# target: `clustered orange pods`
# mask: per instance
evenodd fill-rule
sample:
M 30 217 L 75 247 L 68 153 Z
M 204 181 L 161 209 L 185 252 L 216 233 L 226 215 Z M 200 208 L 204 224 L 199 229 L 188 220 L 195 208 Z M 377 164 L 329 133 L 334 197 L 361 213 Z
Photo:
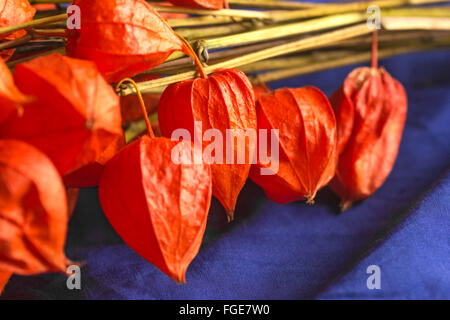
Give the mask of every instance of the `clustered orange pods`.
M 6 138 L 21 139 L 35 146 L 46 153 L 52 160 L 62 175 L 70 174 L 86 166 L 97 163 L 101 165 L 111 158 L 114 152 L 107 153 L 109 146 L 121 145 L 117 140 L 123 139 L 119 99 L 113 90 L 106 82 L 92 62 L 75 59 L 57 54 L 52 54 L 22 64 L 16 67 L 14 78 L 16 84 L 21 91 L 34 98 L 33 102 L 24 105 L 23 114 L 17 114 L 0 128 L 0 136 Z
M 20 141 L 1 139 L 0 145 L 0 270 L 25 275 L 55 271 L 65 272 L 67 260 L 64 253 L 64 248 L 68 218 L 68 207 L 65 189 L 62 180 L 52 162 L 41 152 L 32 146 Z
M 354 69 L 330 100 L 316 87 L 284 88 L 272 91 L 263 84 L 254 87 L 244 73 L 236 69 L 218 69 L 208 75 L 192 49 L 145 0 L 113 0 L 109 1 L 75 0 L 82 12 L 82 29 L 67 30 L 67 55 L 50 54 L 16 65 L 14 75 L 0 59 L 0 293 L 12 274 L 28 275 L 45 272 L 65 272 L 68 262 L 64 250 L 68 221 L 75 207 L 79 188 L 97 186 L 103 211 L 114 229 L 131 248 L 177 282 L 186 282 L 186 269 L 199 251 L 205 230 L 212 194 L 219 199 L 231 222 L 239 194 L 249 177 L 264 190 L 269 199 L 282 204 L 302 200 L 312 205 L 319 189 L 329 185 L 342 200 L 342 210 L 370 196 L 382 185 L 391 171 L 397 155 L 407 112 L 407 95 L 401 84 L 376 64 L 376 42 L 372 67 Z M 175 51 L 182 51 L 194 58 L 201 76 L 169 85 L 162 94 L 142 96 L 132 77 L 164 62 Z M 0 0 L 0 28 L 31 20 L 36 10 L 25 0 Z M 144 117 L 149 132 L 126 145 L 123 126 Z M 212 9 L 227 7 L 226 0 L 170 0 L 173 4 Z M 134 85 L 137 96 L 119 97 L 110 85 L 118 81 L 117 92 L 127 81 Z M 260 157 L 258 150 L 264 143 L 268 150 L 278 150 L 277 156 L 271 154 L 275 167 Z M 161 137 L 155 137 L 148 115 L 157 111 Z M 254 143 L 250 137 L 241 145 L 230 133 L 245 136 L 249 132 L 256 133 Z M 24 30 L 0 38 L 8 40 L 25 35 Z M 172 137 L 178 129 L 189 137 L 180 143 L 180 136 Z M 259 136 L 258 130 L 275 131 L 275 135 Z M 200 162 L 191 161 L 196 158 L 199 145 L 201 153 Z M 211 142 L 223 141 L 219 146 L 211 149 Z M 143 74 L 140 79 L 157 78 Z M 205 161 L 204 152 L 212 157 Z M 243 152 L 245 160 L 237 161 Z

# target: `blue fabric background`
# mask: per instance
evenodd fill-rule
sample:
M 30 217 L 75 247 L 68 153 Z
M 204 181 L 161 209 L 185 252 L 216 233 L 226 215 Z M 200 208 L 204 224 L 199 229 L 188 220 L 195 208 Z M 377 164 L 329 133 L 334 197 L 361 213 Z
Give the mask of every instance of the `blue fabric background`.
M 84 189 L 69 227 L 67 254 L 71 259 L 86 261 L 82 273 L 82 291 L 71 291 L 67 289 L 64 275 L 52 274 L 30 277 L 14 276 L 5 288 L 3 298 L 127 299 L 301 299 L 308 298 L 331 299 L 390 299 L 395 298 L 450 299 L 450 108 L 450 49 L 426 53 L 411 54 L 383 60 L 379 63 L 404 84 L 408 94 L 409 106 L 407 122 L 398 158 L 393 171 L 385 183 L 372 197 L 342 214 L 337 211 L 338 200 L 327 188 L 321 191 L 314 206 L 299 202 L 286 205 L 278 205 L 268 200 L 260 188 L 249 181 L 239 197 L 235 222 L 227 224 L 225 214 L 217 200 L 213 200 L 202 250 L 188 268 L 186 285 L 177 285 L 152 265 L 141 258 L 125 245 L 106 220 L 99 205 L 96 189 Z M 315 85 L 330 95 L 355 66 L 351 66 L 300 77 L 271 84 L 271 87 Z M 381 290 L 368 290 L 366 268 L 374 264 L 381 267 Z

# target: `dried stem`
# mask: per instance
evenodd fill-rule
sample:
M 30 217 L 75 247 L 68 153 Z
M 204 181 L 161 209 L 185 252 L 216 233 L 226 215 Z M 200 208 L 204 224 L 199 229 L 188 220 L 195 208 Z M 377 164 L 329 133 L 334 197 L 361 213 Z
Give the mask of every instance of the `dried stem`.
M 225 9 L 218 10 L 202 9 L 195 9 L 183 7 L 167 6 L 152 4 L 152 7 L 159 12 L 174 13 L 179 13 L 200 15 L 234 17 L 256 19 L 268 19 L 271 17 L 265 12 L 250 10 Z
M 167 20 L 169 24 L 172 28 L 183 27 L 195 27 L 209 25 L 227 24 L 240 22 L 244 20 L 243 18 L 235 17 L 229 17 L 225 16 L 221 17 L 211 16 L 198 16 L 200 17 L 178 18 L 172 18 Z
M 363 1 L 351 2 L 340 4 L 330 4 L 313 7 L 308 9 L 288 11 L 271 11 L 267 12 L 272 21 L 283 21 L 299 19 L 304 19 L 334 14 L 359 11 L 366 12 L 367 8 L 374 5 L 380 8 L 387 8 L 398 7 L 406 5 L 417 5 L 424 4 L 443 3 L 449 0 L 379 0 L 377 1 Z
M 208 59 L 203 62 L 217 63 L 225 60 L 267 48 L 283 44 L 288 43 L 288 40 L 284 39 L 286 40 L 281 40 L 240 47 L 227 50 L 214 52 L 208 55 Z M 191 59 L 187 57 L 178 59 L 166 62 L 157 67 L 156 67 L 143 73 L 157 74 L 161 74 L 180 73 L 180 69 L 186 68 L 191 69 L 192 67 Z
M 351 14 L 337 15 L 305 21 L 277 26 L 267 27 L 262 29 L 211 39 L 203 40 L 201 43 L 205 49 L 213 49 L 229 47 L 258 42 L 264 39 L 265 41 L 295 35 L 333 28 L 364 21 L 366 18 L 365 14 L 355 13 L 349 13 Z
M 125 78 L 120 81 L 116 86 L 116 91 L 120 93 L 122 85 L 126 82 L 129 82 L 135 89 L 136 90 L 139 101 L 144 118 L 147 128 L 148 135 L 152 138 L 156 138 L 155 137 L 148 115 L 143 98 L 137 84 L 136 83 L 133 79 L 129 78 Z
M 450 17 L 450 7 L 446 6 L 446 7 L 439 6 L 441 7 L 435 7 L 413 8 L 404 8 L 386 9 L 382 10 L 382 17 L 446 17 Z
M 450 18 L 436 18 L 432 17 L 430 18 L 422 17 L 418 18 L 410 17 L 387 17 L 382 19 L 382 25 L 385 29 L 390 30 L 408 30 L 412 29 L 419 30 L 444 30 L 446 31 L 450 30 Z
M 183 42 L 185 46 L 185 53 L 191 57 L 192 58 L 193 58 L 195 63 L 202 78 L 206 79 L 207 77 L 207 75 L 202 64 L 197 55 L 191 46 L 189 42 L 184 39 L 183 37 L 176 33 L 177 35 Z
M 249 78 L 255 83 L 265 83 L 275 81 L 306 74 L 349 65 L 353 65 L 359 63 L 371 61 L 372 56 L 371 52 L 365 52 L 359 53 L 355 52 L 350 55 L 342 55 L 341 57 L 337 57 L 338 53 L 331 53 L 325 54 L 314 62 L 310 61 L 301 66 L 268 72 Z M 439 48 L 443 48 L 450 45 L 450 38 L 431 44 L 424 44 L 414 43 L 409 45 L 383 49 L 379 50 L 378 55 L 379 58 L 384 58 L 408 53 L 417 52 Z
M 259 61 L 239 67 L 240 70 L 246 72 L 253 72 L 265 70 L 282 69 L 286 68 L 288 69 L 303 66 L 309 63 L 314 63 L 323 57 L 332 60 L 353 55 L 359 50 L 367 51 L 370 47 L 372 43 L 372 35 L 369 37 L 366 35 L 339 42 L 333 45 L 327 46 L 327 49 L 322 51 L 312 51 L 311 53 L 292 56 L 285 56 L 281 58 L 272 58 Z M 391 47 L 406 46 L 416 46 L 420 47 L 425 46 L 429 47 L 434 45 L 444 43 L 448 38 L 448 33 L 442 32 L 417 31 L 407 32 L 402 31 L 397 32 L 384 31 L 378 35 L 378 42 L 382 45 Z M 274 42 L 264 43 L 211 53 L 209 59 L 212 64 L 251 52 L 282 44 L 287 42 L 287 40 Z M 173 74 L 188 71 L 192 68 L 191 58 L 184 58 L 178 60 L 165 63 L 144 73 L 157 74 Z M 162 90 L 159 88 L 153 92 L 157 93 Z M 334 49 L 330 52 L 332 46 Z
M 26 62 L 41 56 L 49 55 L 55 53 L 65 54 L 65 48 L 56 48 L 58 49 L 44 50 L 36 54 L 31 55 L 33 56 L 28 56 L 20 59 L 12 60 L 14 61 L 9 61 L 6 63 L 8 67 L 8 68 L 12 69 L 13 68 L 17 65 L 21 63 Z
M 144 119 L 140 119 L 131 123 L 130 124 L 125 131 L 125 142 L 128 144 L 142 134 L 147 130 L 147 126 L 145 121 Z M 150 123 L 154 124 L 158 122 L 158 112 L 154 112 L 149 115 L 149 119 Z
M 7 41 L 3 42 L 0 42 L 0 51 L 2 50 L 14 48 L 20 45 L 27 43 L 31 40 L 34 39 L 34 36 L 29 34 L 26 35 L 17 39 Z
M 294 52 L 321 47 L 346 39 L 369 33 L 370 31 L 365 24 L 358 25 L 334 31 L 288 43 L 251 53 L 212 65 L 205 68 L 206 73 L 210 73 L 220 68 L 233 68 L 261 60 Z M 195 72 L 189 72 L 141 83 L 140 82 L 139 87 L 144 94 L 148 89 L 173 83 L 184 80 L 195 78 Z M 128 88 L 121 93 L 124 95 L 132 94 L 135 92 Z
M 29 30 L 30 33 L 36 35 L 44 37 L 59 37 L 66 38 L 67 36 L 65 29 L 34 29 L 34 28 Z
M 378 45 L 377 32 L 375 29 L 372 34 L 372 40 L 371 59 L 371 68 L 375 70 L 378 69 Z
M 241 23 L 236 23 L 220 26 L 210 26 L 202 28 L 180 28 L 176 29 L 176 32 L 181 35 L 185 38 L 191 40 L 195 40 L 200 39 L 217 36 L 222 36 L 226 35 L 235 34 L 249 30 L 255 28 L 255 26 Z

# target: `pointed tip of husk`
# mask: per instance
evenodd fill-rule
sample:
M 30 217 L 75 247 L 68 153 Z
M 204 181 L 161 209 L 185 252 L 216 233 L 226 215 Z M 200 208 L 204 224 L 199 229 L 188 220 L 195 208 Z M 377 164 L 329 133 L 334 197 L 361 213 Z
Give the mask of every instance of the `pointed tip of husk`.
M 342 200 L 340 204 L 340 208 L 341 212 L 343 212 L 347 210 L 352 206 L 353 202 L 349 200 Z
M 310 205 L 314 205 L 315 203 L 315 199 L 314 201 L 316 194 L 316 192 L 312 193 L 314 194 L 307 194 L 305 197 L 306 199 L 306 203 Z
M 184 272 L 181 274 L 175 274 L 171 276 L 172 280 L 174 280 L 177 285 L 182 285 L 187 283 L 185 278 L 185 274 Z
M 234 210 L 230 210 L 228 211 L 227 212 L 227 219 L 228 223 L 232 222 L 234 219 Z

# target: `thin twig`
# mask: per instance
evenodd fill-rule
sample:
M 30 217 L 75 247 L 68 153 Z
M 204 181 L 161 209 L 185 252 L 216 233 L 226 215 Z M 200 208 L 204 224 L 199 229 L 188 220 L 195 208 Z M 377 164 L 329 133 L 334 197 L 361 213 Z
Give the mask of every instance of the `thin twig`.
M 62 14 L 54 16 L 53 16 L 37 19 L 27 22 L 11 26 L 8 26 L 0 28 L 0 35 L 10 33 L 24 29 L 31 28 L 46 24 L 67 20 L 67 14 Z
M 377 1 L 364 1 L 350 2 L 342 4 L 329 4 L 321 6 L 313 7 L 309 9 L 286 11 L 268 11 L 267 13 L 272 21 L 285 21 L 299 19 L 304 19 L 335 14 L 342 13 L 360 11 L 365 12 L 369 6 L 376 6 L 380 8 L 389 8 L 398 7 L 406 5 L 413 5 L 428 4 L 449 2 L 446 0 L 379 0 Z
M 391 30 L 450 30 L 450 18 L 430 18 L 422 17 L 418 18 L 404 17 L 388 17 L 382 19 L 382 25 L 384 29 Z
M 34 36 L 29 34 L 26 35 L 17 39 L 7 41 L 3 42 L 0 42 L 0 51 L 2 50 L 14 48 L 25 43 L 27 43 L 31 40 L 34 39 Z
M 208 60 L 203 60 L 203 62 L 210 62 L 210 64 L 225 61 L 225 60 L 253 52 L 271 47 L 276 46 L 283 44 L 288 43 L 287 39 L 282 40 L 267 42 L 260 43 L 231 49 L 222 51 L 217 51 L 212 53 L 208 55 Z M 192 68 L 192 61 L 189 57 L 185 57 L 175 60 L 169 61 L 164 63 L 159 66 L 149 70 L 144 73 L 155 74 L 161 74 L 180 73 L 182 68 Z
M 38 57 L 48 55 L 55 53 L 65 54 L 65 48 L 56 48 L 58 49 L 44 50 L 37 54 L 23 58 L 14 60 L 13 61 L 9 61 L 6 63 L 8 67 L 8 68 L 12 69 L 13 68 L 18 64 L 29 61 Z
M 34 28 L 29 30 L 30 33 L 33 34 L 40 36 L 47 37 L 59 37 L 66 38 L 67 36 L 65 29 L 36 29 Z
M 244 19 L 237 17 L 231 17 L 225 16 L 221 17 L 213 16 L 198 16 L 200 17 L 179 18 L 175 18 L 167 19 L 170 26 L 174 28 L 181 27 L 195 27 L 209 25 L 227 24 L 231 23 L 240 22 Z

